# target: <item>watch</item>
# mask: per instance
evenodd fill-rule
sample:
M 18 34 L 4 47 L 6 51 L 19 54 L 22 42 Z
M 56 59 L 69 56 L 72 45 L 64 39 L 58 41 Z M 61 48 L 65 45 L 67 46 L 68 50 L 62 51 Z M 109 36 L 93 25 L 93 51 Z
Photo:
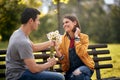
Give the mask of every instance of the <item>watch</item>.
M 62 60 L 64 59 L 64 58 L 63 54 L 62 56 L 57 59 Z
M 79 37 L 75 37 L 75 41 L 80 41 L 80 38 Z

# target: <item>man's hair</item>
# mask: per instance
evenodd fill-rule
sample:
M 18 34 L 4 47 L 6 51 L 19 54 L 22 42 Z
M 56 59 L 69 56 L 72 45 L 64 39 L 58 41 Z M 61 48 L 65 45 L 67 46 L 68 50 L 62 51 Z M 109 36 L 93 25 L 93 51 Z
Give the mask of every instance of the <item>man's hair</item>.
M 41 14 L 40 13 L 37 9 L 31 8 L 26 8 L 21 15 L 21 22 L 22 24 L 26 24 L 31 17 L 35 22 L 35 19 L 38 17 L 36 16 Z

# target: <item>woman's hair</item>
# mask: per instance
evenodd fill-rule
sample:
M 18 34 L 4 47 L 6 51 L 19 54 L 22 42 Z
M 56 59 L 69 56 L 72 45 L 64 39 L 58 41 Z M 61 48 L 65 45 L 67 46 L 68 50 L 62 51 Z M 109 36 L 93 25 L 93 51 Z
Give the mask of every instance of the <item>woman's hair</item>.
M 21 22 L 22 24 L 26 24 L 31 17 L 35 22 L 35 19 L 38 17 L 36 16 L 41 14 L 40 13 L 37 9 L 31 8 L 26 8 L 21 15 Z
M 76 23 L 75 27 L 78 27 L 81 31 L 81 27 L 78 20 L 75 16 L 71 15 L 66 15 L 62 18 L 66 18 L 72 21 L 72 22 L 76 21 L 77 25 Z

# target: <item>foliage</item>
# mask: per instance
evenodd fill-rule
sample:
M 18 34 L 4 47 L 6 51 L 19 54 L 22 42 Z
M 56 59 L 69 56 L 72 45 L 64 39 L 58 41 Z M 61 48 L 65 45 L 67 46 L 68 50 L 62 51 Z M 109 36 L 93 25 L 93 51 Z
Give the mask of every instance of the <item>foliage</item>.
M 48 40 L 47 37 L 46 33 L 47 34 L 49 32 L 53 31 L 57 29 L 57 27 L 56 20 L 57 22 L 56 16 L 49 14 L 40 19 L 40 25 L 37 31 L 36 31 L 31 34 L 31 38 L 33 41 L 40 42 L 47 40 Z
M 23 4 L 29 7 L 32 7 L 37 8 L 41 6 L 42 4 L 43 3 L 39 0 L 21 0 L 17 3 L 19 4 Z
M 52 0 L 53 3 L 56 4 L 58 3 L 58 1 L 62 3 L 68 4 L 67 3 L 70 1 L 68 0 Z
M 114 41 L 116 43 L 120 43 L 120 35 L 119 37 L 120 33 L 120 7 L 116 6 L 111 6 L 111 10 L 112 8 L 110 15 L 110 19 L 111 17 L 110 22 L 111 23 L 110 28 L 112 29 L 111 32 L 111 37 L 112 41 Z
M 2 41 L 4 41 L 8 40 L 13 31 L 17 28 L 20 23 L 19 24 L 20 20 L 19 22 L 20 14 L 25 6 L 23 5 L 18 5 L 18 1 L 20 0 L 2 0 L 0 4 L 0 33 L 2 37 Z

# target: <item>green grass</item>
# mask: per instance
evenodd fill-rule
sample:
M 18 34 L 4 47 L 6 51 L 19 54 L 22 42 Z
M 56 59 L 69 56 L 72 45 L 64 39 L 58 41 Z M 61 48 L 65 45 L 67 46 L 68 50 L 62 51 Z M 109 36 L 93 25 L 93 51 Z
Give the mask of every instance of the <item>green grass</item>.
M 7 49 L 8 42 L 0 42 L 0 50 L 3 49 Z
M 106 62 L 108 63 L 112 63 L 113 64 L 113 68 L 111 69 L 102 69 L 101 72 L 101 76 L 102 78 L 113 77 L 120 77 L 120 58 L 119 60 L 120 56 L 120 44 L 108 44 L 108 48 L 106 48 L 110 50 L 110 56 L 112 56 L 112 61 Z M 93 80 L 95 79 L 95 71 L 92 77 Z M 105 62 L 104 62 L 102 63 L 107 63 Z
M 108 62 L 113 64 L 113 68 L 111 69 L 102 69 L 101 72 L 101 77 L 104 78 L 116 76 L 114 77 L 120 77 L 120 58 L 119 60 L 120 56 L 120 44 L 108 44 L 108 48 L 106 48 L 110 50 L 110 56 L 112 56 L 112 61 Z M 0 42 L 0 49 L 7 49 L 7 47 L 8 43 L 6 42 Z M 97 77 L 95 77 L 95 71 L 92 77 L 93 80 Z M 102 62 L 105 63 L 107 62 Z

